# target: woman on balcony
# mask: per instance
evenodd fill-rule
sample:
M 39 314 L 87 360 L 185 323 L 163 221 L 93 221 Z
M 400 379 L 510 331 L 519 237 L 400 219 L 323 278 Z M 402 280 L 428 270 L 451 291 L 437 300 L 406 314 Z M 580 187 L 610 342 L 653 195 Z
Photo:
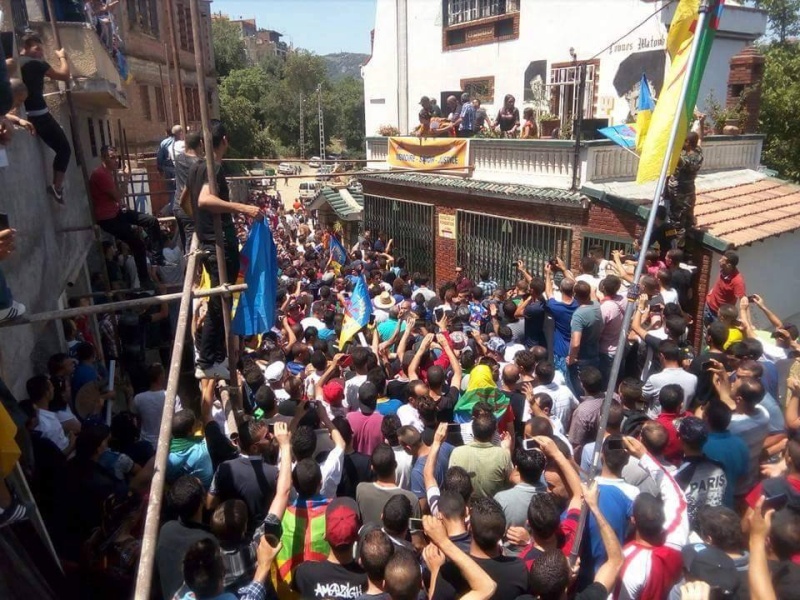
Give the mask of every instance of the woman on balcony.
M 37 134 L 55 153 L 52 184 L 47 187 L 47 192 L 57 203 L 64 205 L 63 190 L 65 174 L 71 155 L 71 148 L 64 131 L 50 112 L 44 98 L 44 77 L 60 81 L 70 81 L 70 72 L 64 49 L 57 49 L 55 53 L 59 60 L 59 67 L 54 67 L 44 60 L 43 43 L 38 34 L 29 34 L 24 37 L 20 60 L 20 71 L 22 79 L 28 89 L 28 96 L 24 103 L 29 121 L 33 124 Z
M 501 133 L 502 137 L 513 138 L 517 137 L 520 125 L 520 118 L 519 111 L 515 106 L 515 99 L 513 95 L 507 94 L 504 99 L 503 107 L 499 111 L 496 120 L 496 129 Z

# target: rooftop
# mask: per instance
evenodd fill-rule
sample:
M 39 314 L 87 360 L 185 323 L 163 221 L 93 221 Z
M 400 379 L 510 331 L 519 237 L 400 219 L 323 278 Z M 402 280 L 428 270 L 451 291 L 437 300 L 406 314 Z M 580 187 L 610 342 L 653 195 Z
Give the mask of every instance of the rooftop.
M 343 187 L 339 188 L 330 187 L 326 186 L 321 189 L 318 195 L 309 205 L 309 209 L 314 210 L 320 209 L 323 205 L 328 204 L 338 217 L 345 221 L 360 220 L 363 209 L 363 194 L 355 192 Z
M 730 245 L 740 247 L 800 229 L 800 186 L 751 170 L 741 170 L 731 172 L 700 175 L 697 180 L 697 198 L 695 213 L 698 226 L 704 232 L 702 242 L 720 252 Z M 637 186 L 631 182 L 615 184 L 585 186 L 581 191 L 596 199 L 645 219 L 649 213 L 654 185 Z
M 478 194 L 483 197 L 511 198 L 517 200 L 525 200 L 537 203 L 583 205 L 587 199 L 583 194 L 569 190 L 510 183 L 502 183 L 472 179 L 457 176 L 417 173 L 410 173 L 399 171 L 396 173 L 371 175 L 367 174 L 360 176 L 361 180 L 385 182 L 403 185 L 418 186 L 444 191 L 455 191 L 468 194 Z

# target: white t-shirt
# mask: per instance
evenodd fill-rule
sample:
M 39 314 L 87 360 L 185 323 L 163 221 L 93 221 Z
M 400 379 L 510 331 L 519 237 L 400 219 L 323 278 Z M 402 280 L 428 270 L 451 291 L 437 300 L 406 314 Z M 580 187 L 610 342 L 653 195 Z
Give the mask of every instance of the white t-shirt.
M 165 399 L 165 390 L 159 391 L 147 391 L 136 395 L 133 400 L 132 408 L 132 412 L 139 415 L 141 420 L 141 439 L 149 442 L 155 447 L 157 443 L 159 435 Z M 176 412 L 182 409 L 182 405 L 178 396 L 176 396 L 174 409 Z
M 35 430 L 42 433 L 44 437 L 51 441 L 63 452 L 69 445 L 69 440 L 56 413 L 43 409 L 39 409 L 38 414 L 38 424 Z
M 556 383 L 555 380 L 547 385 L 542 385 L 536 386 L 533 390 L 534 394 L 544 393 L 550 396 L 553 401 L 552 412 L 551 418 L 554 417 L 558 419 L 562 426 L 562 430 L 568 430 L 573 412 L 580 402 L 566 385 Z M 523 422 L 527 422 L 531 417 L 531 412 L 528 403 L 526 403 L 523 415 Z
M 360 404 L 358 398 L 358 392 L 360 385 L 366 382 L 366 375 L 356 375 L 345 381 L 345 396 L 343 402 L 343 407 L 347 408 L 350 411 L 357 410 Z
M 666 305 L 672 303 L 676 304 L 679 303 L 678 293 L 674 288 L 669 290 L 665 289 L 660 290 L 660 294 Z
M 677 384 L 683 389 L 684 395 L 684 400 L 683 409 L 686 410 L 689 406 L 695 394 L 697 385 L 697 376 L 679 367 L 664 368 L 660 373 L 655 373 L 648 377 L 642 389 L 643 398 L 651 404 L 648 410 L 648 416 L 654 420 L 660 414 L 661 410 L 658 400 L 659 393 L 663 387 L 669 384 Z
M 315 327 L 319 331 L 326 328 L 325 323 L 316 317 L 311 316 L 305 318 L 301 320 L 301 325 L 304 331 L 310 327 Z
M 406 404 L 398 408 L 397 415 L 400 420 L 402 426 L 411 426 L 421 432 L 424 430 L 424 425 L 419 416 L 417 409 L 409 404 Z
M 411 486 L 410 476 L 412 467 L 413 457 L 409 454 L 400 446 L 393 446 L 392 449 L 394 453 L 397 465 L 396 470 L 396 485 L 401 488 L 410 491 L 410 484 Z

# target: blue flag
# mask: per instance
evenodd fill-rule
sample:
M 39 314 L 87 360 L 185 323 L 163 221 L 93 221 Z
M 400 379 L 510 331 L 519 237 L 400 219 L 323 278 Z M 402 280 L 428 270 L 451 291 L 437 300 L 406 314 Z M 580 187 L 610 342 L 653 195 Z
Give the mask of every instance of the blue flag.
M 235 315 L 231 323 L 232 330 L 235 334 L 245 336 L 265 333 L 272 329 L 275 319 L 277 283 L 277 251 L 270 228 L 263 220 L 254 222 L 247 241 L 241 252 L 241 270 L 248 288 L 240 295 Z
M 598 132 L 624 148 L 633 149 L 636 144 L 636 132 L 630 125 L 622 124 L 621 125 L 611 126 L 599 129 Z
M 370 316 L 372 313 L 372 306 L 369 295 L 365 278 L 363 275 L 357 277 L 351 276 L 347 278 L 356 284 L 348 302 L 345 307 L 345 313 L 340 335 L 339 344 L 340 348 L 365 326 L 369 323 Z
M 340 267 L 345 265 L 348 261 L 346 252 L 340 241 L 335 236 L 331 235 L 330 240 L 330 250 L 331 262 L 334 263 Z

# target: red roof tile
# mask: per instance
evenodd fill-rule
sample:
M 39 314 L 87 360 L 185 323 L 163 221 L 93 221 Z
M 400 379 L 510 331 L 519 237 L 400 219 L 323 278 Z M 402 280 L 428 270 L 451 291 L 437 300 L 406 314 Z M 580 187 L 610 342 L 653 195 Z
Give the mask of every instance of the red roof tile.
M 800 187 L 777 179 L 766 178 L 753 183 L 703 192 L 698 194 L 695 212 L 698 224 L 712 235 L 736 246 L 744 245 L 800 229 Z

